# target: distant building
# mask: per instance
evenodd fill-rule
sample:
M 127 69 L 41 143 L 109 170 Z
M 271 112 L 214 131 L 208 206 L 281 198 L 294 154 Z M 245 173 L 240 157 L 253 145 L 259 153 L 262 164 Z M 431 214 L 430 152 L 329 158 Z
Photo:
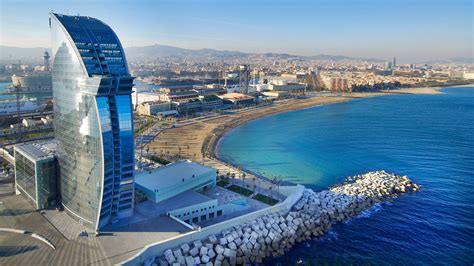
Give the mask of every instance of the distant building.
M 197 87 L 199 88 L 194 88 L 194 92 L 195 90 L 197 92 L 199 96 L 216 95 L 222 95 L 227 93 L 227 91 L 223 88 L 222 87 L 210 88 L 206 87 L 202 88 Z
M 184 101 L 180 101 L 172 102 L 173 105 L 175 110 L 177 110 L 180 114 L 185 113 L 192 113 L 202 111 L 203 107 L 203 103 L 198 99 L 190 99 L 192 100 Z
M 18 90 L 23 92 L 52 93 L 52 77 L 50 73 L 44 73 L 42 74 L 31 74 L 19 76 L 15 75 L 14 74 L 11 78 L 13 85 L 14 86 L 18 87 Z
M 236 105 L 249 105 L 254 103 L 255 102 L 255 98 L 254 97 L 239 93 L 230 93 L 223 95 L 219 96 L 223 101 L 224 103 Z
M 163 87 L 158 90 L 162 93 L 171 93 L 182 92 L 189 91 L 193 90 L 193 86 L 178 86 L 176 87 Z
M 333 91 L 351 91 L 352 84 L 350 83 L 349 79 L 348 79 L 341 75 L 330 75 L 322 74 L 321 76 L 323 83 L 328 90 Z
M 270 84 L 268 85 L 268 89 L 274 91 L 302 91 L 305 89 L 305 85 L 303 84 L 293 83 L 289 83 L 287 84 L 282 85 Z
M 296 74 L 290 73 L 285 73 L 281 74 L 282 79 L 283 78 L 290 79 L 296 80 L 295 81 L 303 79 L 307 76 L 305 73 L 294 73 Z
M 263 94 L 263 95 L 269 98 L 279 99 L 281 98 L 285 98 L 289 96 L 289 95 L 288 91 L 266 91 L 261 93 Z
M 177 102 L 182 101 L 186 101 L 188 100 L 197 98 L 199 95 L 196 91 L 191 90 L 189 91 L 184 91 L 172 92 L 168 93 L 160 94 L 160 101 Z
M 202 108 L 205 110 L 214 110 L 222 108 L 223 103 L 222 99 L 215 95 L 207 95 L 205 96 L 199 96 L 199 98 L 202 103 Z
M 32 203 L 37 210 L 43 209 L 57 204 L 58 198 L 58 173 L 56 153 L 57 149 L 56 142 L 41 142 L 16 145 L 14 148 L 15 166 L 15 187 L 17 194 L 22 194 Z
M 50 61 L 49 63 L 50 56 L 48 52 L 46 51 L 45 50 L 43 57 L 43 61 L 44 71 L 50 71 Z
M 132 95 L 132 102 L 134 106 L 134 107 L 142 103 L 160 101 L 160 93 L 147 91 L 141 92 L 136 92 L 134 91 Z
M 392 62 L 388 61 L 386 61 L 384 65 L 384 70 L 387 71 L 392 70 Z
M 137 112 L 142 115 L 153 115 L 164 114 L 167 112 L 172 110 L 172 103 L 170 102 L 162 102 L 156 101 L 158 102 L 148 102 L 142 103 L 137 106 Z
M 470 79 L 474 80 L 474 72 L 464 72 L 463 74 L 463 78 L 466 79 Z

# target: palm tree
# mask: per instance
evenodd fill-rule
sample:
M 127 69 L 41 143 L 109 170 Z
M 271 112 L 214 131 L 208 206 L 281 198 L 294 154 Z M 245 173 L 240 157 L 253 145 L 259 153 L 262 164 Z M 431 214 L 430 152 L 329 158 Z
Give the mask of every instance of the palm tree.
M 231 176 L 233 181 L 232 182 L 234 185 L 235 183 L 235 173 L 232 173 Z
M 228 182 L 230 177 L 230 172 L 228 172 L 227 174 L 226 172 L 226 178 Z
M 181 156 L 181 147 L 178 147 L 178 153 L 179 151 L 178 156 L 179 159 Z
M 190 146 L 189 145 L 185 146 L 187 147 L 187 157 L 189 157 L 189 152 Z

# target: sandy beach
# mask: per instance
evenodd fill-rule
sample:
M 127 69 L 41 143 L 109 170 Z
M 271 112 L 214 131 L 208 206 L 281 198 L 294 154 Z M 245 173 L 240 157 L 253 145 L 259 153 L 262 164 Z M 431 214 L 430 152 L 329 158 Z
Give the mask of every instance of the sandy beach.
M 345 96 L 317 97 L 305 99 L 294 99 L 268 106 L 240 110 L 236 112 L 187 124 L 164 130 L 147 146 L 150 152 L 157 154 L 162 154 L 177 155 L 181 149 L 181 157 L 201 161 L 203 154 L 214 157 L 215 153 L 214 149 L 220 137 L 233 128 L 243 124 L 251 120 L 278 113 L 307 108 L 320 105 L 330 104 L 347 101 L 354 99 L 379 96 L 389 94 L 385 92 L 379 92 L 377 93 L 352 93 Z
M 164 130 L 148 145 L 149 151 L 158 154 L 164 154 L 175 155 L 180 153 L 181 157 L 188 158 L 192 160 L 201 161 L 204 155 L 212 157 L 215 157 L 215 149 L 219 140 L 224 134 L 232 129 L 249 121 L 273 114 L 307 108 L 320 105 L 330 104 L 347 101 L 355 99 L 396 94 L 442 94 L 440 90 L 447 87 L 422 87 L 418 88 L 406 88 L 394 91 L 389 91 L 369 93 L 352 93 L 341 96 L 318 97 L 303 99 L 294 99 L 264 107 L 253 108 L 236 111 L 236 112 L 183 125 L 177 125 L 177 127 Z M 457 87 L 463 87 L 474 86 L 471 84 L 467 85 L 454 86 Z

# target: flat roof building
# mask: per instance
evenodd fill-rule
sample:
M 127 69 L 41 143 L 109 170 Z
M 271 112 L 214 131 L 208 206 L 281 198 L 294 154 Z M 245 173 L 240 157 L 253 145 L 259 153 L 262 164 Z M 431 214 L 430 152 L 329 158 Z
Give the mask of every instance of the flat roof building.
M 172 111 L 172 103 L 170 102 L 163 102 L 157 101 L 155 102 L 148 102 L 142 103 L 137 106 L 137 112 L 142 115 L 157 115 L 162 114 L 164 115 L 168 113 L 168 111 Z
M 160 100 L 163 101 L 186 101 L 190 99 L 194 99 L 198 97 L 200 95 L 195 91 L 191 90 L 189 91 L 182 91 L 172 92 L 168 93 L 160 94 Z
M 236 105 L 247 105 L 251 104 L 255 102 L 255 98 L 254 97 L 239 93 L 228 93 L 223 95 L 217 96 L 222 99 L 224 103 L 228 103 Z
M 57 205 L 58 195 L 57 168 L 57 163 L 56 156 L 57 146 L 54 141 L 48 141 L 46 142 L 41 142 L 21 144 L 14 147 L 15 165 L 15 189 L 17 193 L 25 196 L 34 206 L 38 210 Z
M 148 199 L 156 203 L 158 203 L 179 194 L 189 190 L 198 190 L 207 187 L 214 187 L 216 183 L 216 170 L 214 169 L 189 160 L 184 160 L 161 167 L 153 171 L 138 173 L 136 174 L 135 185 L 137 189 L 147 196 Z

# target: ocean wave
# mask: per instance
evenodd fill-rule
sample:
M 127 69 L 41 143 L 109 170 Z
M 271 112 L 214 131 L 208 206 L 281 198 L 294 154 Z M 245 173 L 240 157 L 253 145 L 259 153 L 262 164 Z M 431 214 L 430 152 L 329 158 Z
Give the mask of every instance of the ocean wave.
M 337 232 L 332 229 L 328 231 L 324 236 L 320 238 L 320 241 L 334 241 L 338 240 L 338 236 Z
M 383 210 L 382 204 L 380 203 L 376 203 L 370 208 L 361 212 L 360 214 L 355 217 L 358 218 L 367 218 L 371 217 L 371 215 L 380 211 Z

